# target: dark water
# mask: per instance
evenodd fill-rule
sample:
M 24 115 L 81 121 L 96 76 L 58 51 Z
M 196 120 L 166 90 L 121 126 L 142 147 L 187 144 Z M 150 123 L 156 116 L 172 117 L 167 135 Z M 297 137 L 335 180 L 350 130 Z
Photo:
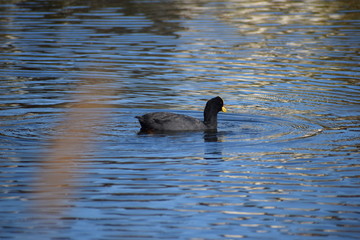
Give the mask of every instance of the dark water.
M 0 210 L 0 239 L 315 239 L 360 239 L 360 108 L 360 7 L 358 1 L 274 1 L 188 1 L 14 1 L 0 2 Z M 138 135 L 139 125 L 134 117 L 152 111 L 171 111 L 201 118 L 205 100 L 218 95 L 224 99 L 228 112 L 219 114 L 218 133 L 189 132 L 168 134 Z

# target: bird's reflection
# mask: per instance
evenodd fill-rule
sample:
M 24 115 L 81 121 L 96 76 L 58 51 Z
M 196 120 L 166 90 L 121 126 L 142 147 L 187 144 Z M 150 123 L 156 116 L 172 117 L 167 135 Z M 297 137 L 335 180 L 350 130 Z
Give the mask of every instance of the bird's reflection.
M 205 131 L 203 136 L 205 144 L 204 155 L 204 159 L 222 159 L 222 152 L 221 135 L 216 131 L 218 130 L 213 130 L 211 131 Z
M 218 139 L 218 134 L 217 130 L 207 130 L 209 131 L 205 131 L 204 134 L 204 141 L 207 142 L 218 142 L 219 138 Z

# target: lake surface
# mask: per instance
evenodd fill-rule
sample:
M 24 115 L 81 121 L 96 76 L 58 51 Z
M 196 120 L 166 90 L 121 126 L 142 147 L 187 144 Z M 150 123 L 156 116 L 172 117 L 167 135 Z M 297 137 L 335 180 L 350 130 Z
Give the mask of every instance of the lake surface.
M 10 0 L 0 4 L 0 239 L 240 239 L 359 239 L 360 231 L 360 7 L 358 2 L 341 0 L 284 1 L 213 1 L 209 0 L 157 1 L 20 1 Z M 135 116 L 154 111 L 169 111 L 201 118 L 206 100 L 221 95 L 229 112 L 219 114 L 218 132 L 184 132 L 161 134 L 138 134 L 139 124 Z

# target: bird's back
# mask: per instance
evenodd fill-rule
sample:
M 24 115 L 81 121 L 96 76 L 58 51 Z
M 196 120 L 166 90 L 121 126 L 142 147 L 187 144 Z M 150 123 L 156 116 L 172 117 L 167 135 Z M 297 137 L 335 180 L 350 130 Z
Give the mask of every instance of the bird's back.
M 153 113 L 149 113 L 142 116 L 137 116 L 140 123 L 143 131 L 153 130 L 154 131 L 186 131 L 203 130 L 207 129 L 206 125 L 198 119 L 188 116 L 182 114 L 178 114 L 166 112 L 155 112 Z

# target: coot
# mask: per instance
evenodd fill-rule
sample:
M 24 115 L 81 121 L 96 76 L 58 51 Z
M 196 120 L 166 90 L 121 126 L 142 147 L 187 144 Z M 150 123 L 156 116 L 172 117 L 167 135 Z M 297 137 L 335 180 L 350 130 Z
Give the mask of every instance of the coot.
M 145 133 L 157 132 L 176 131 L 192 131 L 209 130 L 213 130 L 217 129 L 217 115 L 219 111 L 227 112 L 222 99 L 218 95 L 217 97 L 210 99 L 206 104 L 204 111 L 204 121 L 185 115 L 166 112 L 158 112 L 150 113 L 140 116 L 136 116 L 140 122 L 141 128 L 140 132 Z

